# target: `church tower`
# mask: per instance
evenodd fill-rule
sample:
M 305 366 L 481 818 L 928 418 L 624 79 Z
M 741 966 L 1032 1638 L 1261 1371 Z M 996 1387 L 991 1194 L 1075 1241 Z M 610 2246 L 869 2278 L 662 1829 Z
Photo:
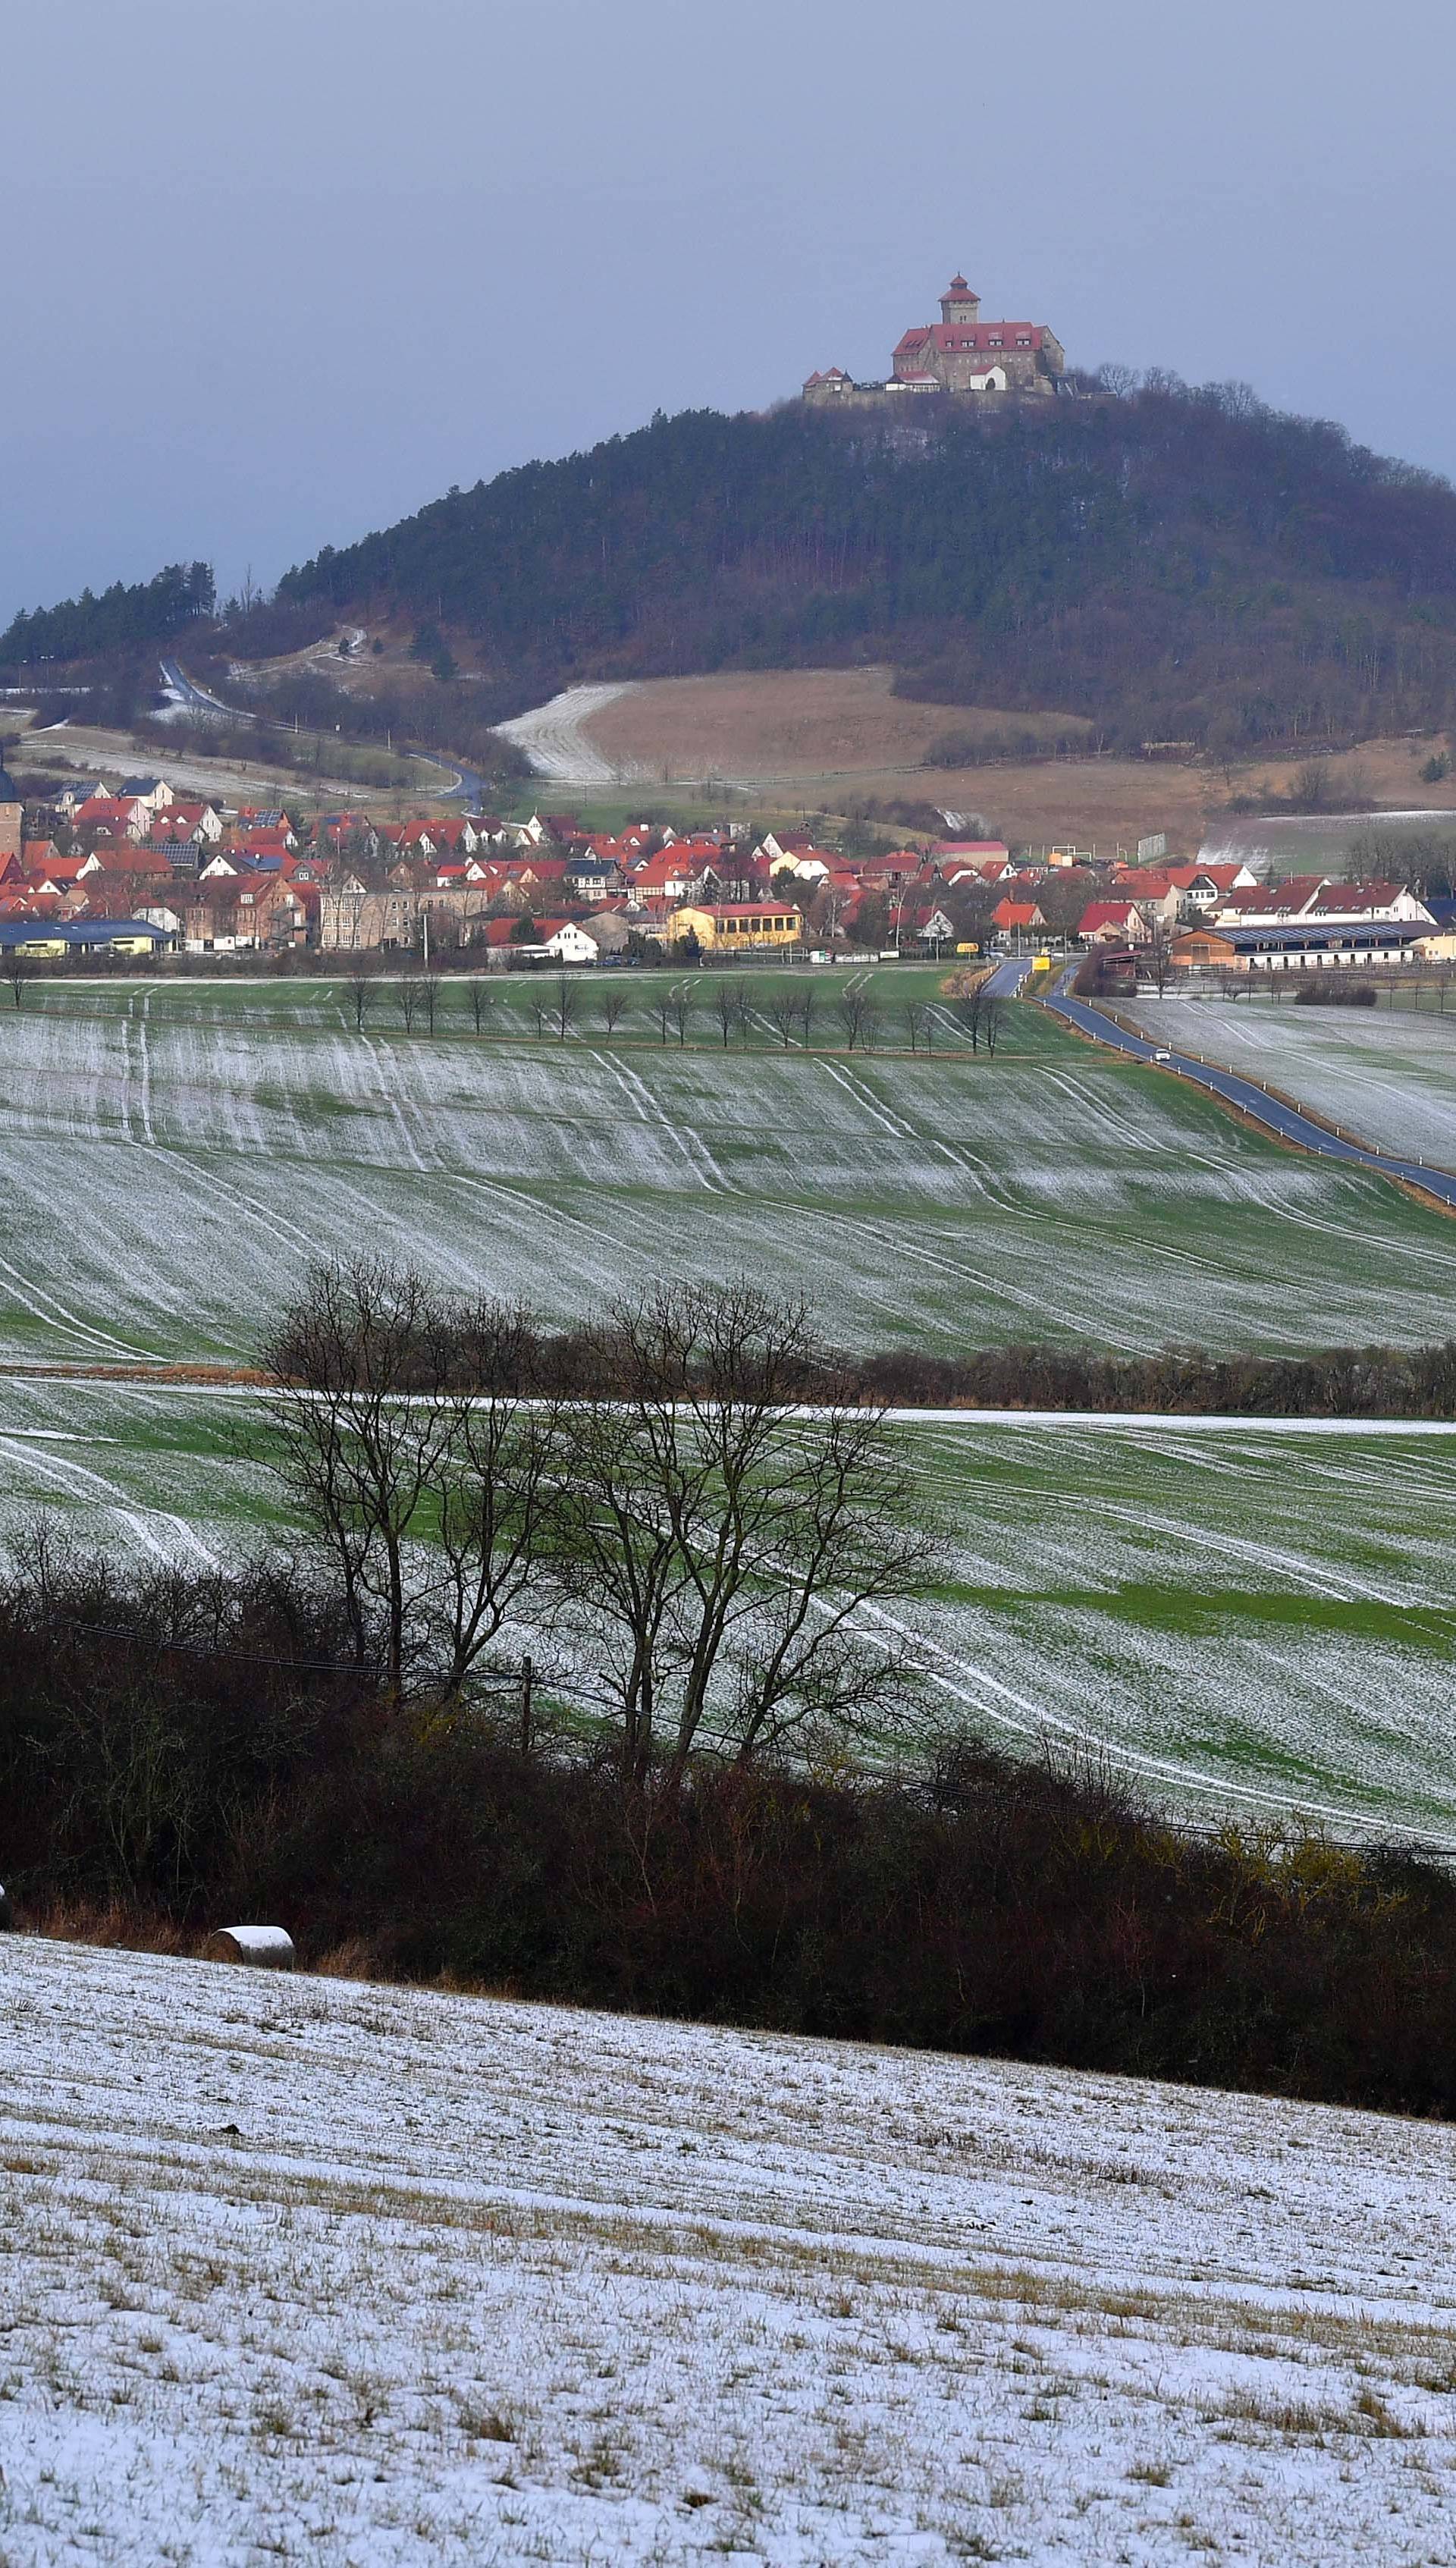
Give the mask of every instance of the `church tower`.
M 978 319 L 980 308 L 980 298 L 969 286 L 964 276 L 958 273 L 940 299 L 943 326 L 974 324 Z

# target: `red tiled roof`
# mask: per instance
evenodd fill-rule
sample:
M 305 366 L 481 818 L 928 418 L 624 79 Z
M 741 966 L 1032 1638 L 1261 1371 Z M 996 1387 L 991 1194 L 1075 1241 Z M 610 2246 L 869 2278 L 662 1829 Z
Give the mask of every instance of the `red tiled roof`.
M 1107 926 L 1126 926 L 1137 907 L 1134 902 L 1122 900 L 1105 900 L 1090 904 L 1081 915 L 1078 932 L 1086 934 Z
M 935 323 L 907 330 L 893 353 L 896 361 L 911 354 L 924 355 L 929 349 L 941 354 L 970 352 L 994 357 L 1016 347 L 1039 349 L 1043 343 L 1044 327 L 1019 321 L 977 321 L 973 322 Z

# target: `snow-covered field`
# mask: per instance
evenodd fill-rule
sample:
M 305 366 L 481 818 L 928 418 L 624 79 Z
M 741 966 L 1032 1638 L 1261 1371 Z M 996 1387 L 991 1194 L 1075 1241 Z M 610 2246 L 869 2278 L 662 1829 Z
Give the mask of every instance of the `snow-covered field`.
M 51 996 L 0 1022 L 0 1101 L 7 1127 L 5 1214 L 0 1227 L 0 1353 L 74 1361 L 130 1353 L 242 1356 L 313 1257 L 370 1242 L 385 1253 L 426 1263 L 448 1285 L 488 1285 L 565 1318 L 663 1273 L 720 1276 L 745 1271 L 813 1299 L 825 1332 L 855 1345 L 1072 1336 L 1135 1349 L 1175 1341 L 1283 1347 L 1447 1336 L 1456 1281 L 1456 1229 L 1380 1181 L 1280 1149 L 1164 1080 L 1094 1054 L 1027 1009 L 1039 1047 L 981 1061 L 683 1050 L 580 1033 L 568 1044 L 402 1035 L 380 1001 L 359 1035 L 340 989 L 316 991 L 287 1018 L 269 992 L 227 991 L 228 1013 L 212 1018 L 186 983 Z
M 1312 1009 L 1261 1000 L 1231 1002 L 1212 996 L 1140 1000 L 1124 1010 L 1153 1034 L 1281 1089 L 1327 1120 L 1382 1148 L 1410 1153 L 1456 1169 L 1456 1009 Z
M 589 735 L 585 727 L 590 717 L 628 691 L 628 683 L 571 686 L 538 708 L 495 726 L 501 736 L 515 744 L 527 757 L 534 772 L 544 778 L 577 786 L 630 783 L 647 777 L 648 771 L 634 764 L 614 764 Z
M 75 2563 L 305 2561 L 313 2568 L 541 2561 L 662 2564 L 713 2556 L 798 2568 L 884 2560 L 1159 2563 L 1223 2557 L 1271 2568 L 1444 2562 L 1456 2552 L 1456 2198 L 1451 2131 L 1427 2124 L 1043 2070 L 667 2025 L 9 1939 L 0 1950 L 0 2553 L 9 2568 Z

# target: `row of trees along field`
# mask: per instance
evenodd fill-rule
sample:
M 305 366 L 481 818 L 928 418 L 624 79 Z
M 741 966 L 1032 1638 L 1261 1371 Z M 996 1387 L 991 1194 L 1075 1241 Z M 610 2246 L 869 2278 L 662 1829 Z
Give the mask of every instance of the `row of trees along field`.
M 477 1036 L 518 1036 L 523 1015 L 540 1041 L 590 1037 L 650 1039 L 662 1047 L 712 1041 L 724 1050 L 774 1041 L 783 1051 L 899 1049 L 926 1055 L 960 1049 L 994 1058 L 1008 1021 L 1008 1007 L 977 972 L 956 973 L 946 994 L 935 1001 L 912 995 L 898 1007 L 883 1008 L 865 988 L 844 987 L 830 994 L 801 979 L 774 979 L 760 989 L 736 974 L 715 974 L 704 984 L 690 978 L 657 980 L 639 992 L 615 976 L 594 988 L 563 972 L 553 976 L 534 971 L 501 991 L 478 972 L 456 982 L 445 978 L 450 950 L 439 946 L 424 968 L 391 975 L 358 958 L 344 977 L 350 1013 L 357 1032 L 389 1011 L 406 1035 L 469 1023 Z M 23 955 L 5 963 L 16 1006 L 21 1005 L 33 968 Z M 534 922 L 521 920 L 522 942 L 535 938 Z

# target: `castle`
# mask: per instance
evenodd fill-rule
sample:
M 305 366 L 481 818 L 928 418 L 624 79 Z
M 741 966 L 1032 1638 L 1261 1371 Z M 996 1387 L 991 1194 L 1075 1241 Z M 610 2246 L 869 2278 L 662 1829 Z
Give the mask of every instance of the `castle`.
M 941 322 L 908 328 L 893 353 L 891 378 L 883 382 L 857 383 L 839 366 L 811 374 L 802 387 L 802 398 L 813 403 L 881 401 L 891 396 L 945 393 L 976 396 L 1046 397 L 1069 394 L 1063 349 L 1048 326 L 1017 321 L 984 321 L 980 316 L 980 298 L 958 273 L 940 299 Z

